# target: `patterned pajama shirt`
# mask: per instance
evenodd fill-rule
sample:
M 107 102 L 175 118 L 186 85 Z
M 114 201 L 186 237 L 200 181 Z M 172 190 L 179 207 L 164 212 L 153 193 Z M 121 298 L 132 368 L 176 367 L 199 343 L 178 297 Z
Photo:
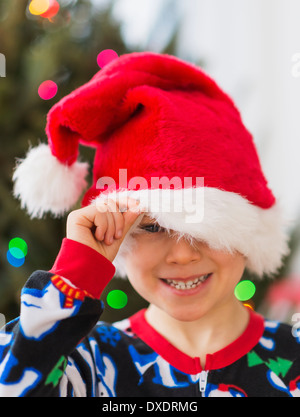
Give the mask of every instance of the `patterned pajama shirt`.
M 60 252 L 51 271 L 35 271 L 28 279 L 22 291 L 20 317 L 8 323 L 0 335 L 0 396 L 48 396 L 65 397 L 69 396 L 100 397 L 283 397 L 300 397 L 300 335 L 295 334 L 289 325 L 266 319 L 249 309 L 249 323 L 241 336 L 229 345 L 217 352 L 206 356 L 204 370 L 199 358 L 189 356 L 172 345 L 147 322 L 144 310 L 139 311 L 131 317 L 112 324 L 99 321 L 104 307 L 103 302 L 99 299 L 103 290 L 114 274 L 115 269 L 112 263 L 92 249 L 68 239 L 64 239 Z

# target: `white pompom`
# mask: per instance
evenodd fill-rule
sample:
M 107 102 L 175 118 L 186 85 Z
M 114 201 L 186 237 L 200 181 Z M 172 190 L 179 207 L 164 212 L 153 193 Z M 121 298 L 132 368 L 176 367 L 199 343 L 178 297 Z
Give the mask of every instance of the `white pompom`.
M 14 186 L 13 193 L 15 197 L 20 199 L 22 208 L 25 208 L 31 217 L 36 217 L 41 218 L 45 212 L 50 212 L 57 217 L 62 215 L 71 208 L 79 199 L 84 189 L 87 185 L 85 178 L 88 172 L 88 163 L 76 162 L 70 166 L 65 165 L 59 162 L 57 158 L 53 156 L 48 145 L 44 144 L 38 146 L 30 149 L 24 159 L 19 160 L 13 175 Z

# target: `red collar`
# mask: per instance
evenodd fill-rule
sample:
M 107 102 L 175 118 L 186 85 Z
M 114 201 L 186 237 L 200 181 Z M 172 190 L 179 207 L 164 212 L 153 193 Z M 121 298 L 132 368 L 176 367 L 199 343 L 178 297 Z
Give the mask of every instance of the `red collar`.
M 196 374 L 202 371 L 199 357 L 193 358 L 178 349 L 169 342 L 146 321 L 145 315 L 146 309 L 142 309 L 132 316 L 130 318 L 131 329 L 135 334 L 171 365 L 182 372 L 190 374 Z M 249 309 L 250 317 L 247 327 L 243 333 L 234 341 L 222 349 L 212 354 L 207 354 L 206 359 L 205 371 L 223 368 L 233 363 L 249 352 L 258 342 L 264 331 L 264 320 L 262 316 L 255 312 Z

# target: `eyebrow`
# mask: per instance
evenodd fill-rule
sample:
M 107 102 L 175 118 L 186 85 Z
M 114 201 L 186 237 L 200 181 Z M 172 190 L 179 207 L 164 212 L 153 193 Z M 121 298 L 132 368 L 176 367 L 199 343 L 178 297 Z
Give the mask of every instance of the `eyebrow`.
M 156 226 L 161 228 L 161 227 L 158 223 L 154 222 L 156 223 L 152 223 L 149 222 L 140 224 L 139 223 L 139 227 L 142 228 L 149 226 Z
M 143 225 L 154 224 L 158 224 L 156 220 L 152 218 L 148 218 L 148 219 L 143 218 L 141 223 L 139 224 L 143 226 Z

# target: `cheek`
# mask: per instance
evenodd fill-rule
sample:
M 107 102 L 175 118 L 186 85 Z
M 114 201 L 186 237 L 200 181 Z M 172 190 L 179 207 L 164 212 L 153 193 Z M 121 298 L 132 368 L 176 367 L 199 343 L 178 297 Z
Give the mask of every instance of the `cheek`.
M 235 253 L 231 254 L 226 252 L 215 252 L 212 254 L 212 258 L 214 262 L 218 266 L 220 270 L 228 271 L 232 271 L 238 274 L 240 272 L 244 270 L 246 263 L 246 259 L 243 255 L 239 253 Z
M 147 274 L 140 271 L 130 271 L 133 273 L 128 274 L 128 279 L 131 285 L 138 294 L 145 300 L 150 303 L 153 303 L 158 295 L 157 280 L 153 279 L 153 276 Z
M 154 260 L 153 256 L 150 255 L 149 252 L 143 252 L 139 250 L 134 252 L 134 255 L 129 255 L 131 256 L 126 258 L 126 269 L 128 272 L 131 271 L 131 274 L 134 275 L 138 276 L 142 275 L 142 276 L 151 274 L 154 269 L 156 264 Z
M 231 293 L 233 292 L 235 287 L 238 283 L 242 277 L 244 272 L 246 263 L 246 259 L 241 255 L 231 255 L 226 254 L 220 256 L 218 260 L 218 268 L 219 284 L 224 292 Z
M 155 264 L 153 261 L 153 257 L 149 256 L 149 252 L 145 252 L 138 250 L 132 255 L 128 256 L 125 260 L 126 270 L 128 278 L 130 282 L 134 289 L 142 295 L 141 292 L 144 293 L 143 289 L 146 288 L 153 287 L 155 280 L 155 274 L 154 272 L 155 268 Z
M 137 235 L 134 242 L 131 253 L 128 254 L 125 259 L 128 264 L 132 269 L 140 271 L 155 271 L 157 265 L 161 262 L 163 250 L 163 246 L 158 238 L 154 238 L 150 239 L 149 236 Z
M 157 263 L 153 261 L 153 256 L 151 257 L 148 251 L 141 256 L 141 252 L 140 250 L 134 254 L 134 257 L 128 257 L 126 260 L 126 270 L 129 282 L 137 293 L 143 298 L 150 303 L 154 301 L 155 295 L 157 296 L 159 282 L 157 278 L 156 267 Z

